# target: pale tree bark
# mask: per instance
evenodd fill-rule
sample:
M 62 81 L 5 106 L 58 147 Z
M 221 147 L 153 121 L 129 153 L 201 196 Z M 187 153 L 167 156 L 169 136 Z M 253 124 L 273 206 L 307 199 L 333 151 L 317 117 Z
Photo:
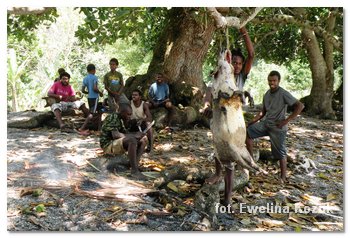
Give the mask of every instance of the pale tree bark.
M 311 91 L 305 102 L 309 113 L 318 115 L 322 118 L 335 119 L 335 114 L 332 107 L 334 76 L 334 57 L 333 59 L 334 45 L 330 37 L 324 37 L 324 35 L 320 35 L 323 41 L 323 52 L 321 49 L 319 41 L 315 32 L 310 27 L 305 27 L 302 31 L 303 42 L 308 54 L 307 55 L 309 61 L 312 74 L 312 78 L 313 82 Z M 336 17 L 331 11 L 326 22 L 326 30 L 331 36 L 334 32 Z
M 18 111 L 17 92 L 16 86 L 16 82 L 12 82 L 11 84 L 12 100 L 12 110 L 13 112 L 17 112 Z
M 319 44 L 315 35 L 314 31 L 308 28 L 304 28 L 302 31 L 302 36 L 307 53 L 308 61 L 309 61 L 312 74 L 312 87 L 311 92 L 305 103 L 308 110 L 311 114 L 319 115 L 323 118 L 334 118 L 334 113 L 332 107 L 333 85 L 333 74 L 330 73 L 334 69 L 329 69 L 326 61 L 322 54 Z

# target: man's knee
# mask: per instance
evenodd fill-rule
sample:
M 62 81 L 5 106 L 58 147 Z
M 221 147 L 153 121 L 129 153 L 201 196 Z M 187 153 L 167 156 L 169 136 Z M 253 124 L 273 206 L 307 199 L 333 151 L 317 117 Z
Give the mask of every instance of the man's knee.
M 172 103 L 169 101 L 165 103 L 165 107 L 169 109 L 172 107 Z
M 129 146 L 132 145 L 137 145 L 137 143 L 138 143 L 136 138 L 132 137 L 128 138 L 127 138 L 122 141 Z
M 140 139 L 140 143 L 146 145 L 147 145 L 148 141 L 148 140 L 147 136 L 144 136 L 144 137 Z

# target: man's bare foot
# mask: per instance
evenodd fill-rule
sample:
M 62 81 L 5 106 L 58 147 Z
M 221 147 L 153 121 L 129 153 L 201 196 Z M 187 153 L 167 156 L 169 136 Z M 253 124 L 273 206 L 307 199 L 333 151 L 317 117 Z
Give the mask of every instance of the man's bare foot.
M 282 184 L 287 184 L 289 181 L 285 178 L 279 178 L 281 184 L 284 185 Z
M 215 184 L 220 181 L 222 180 L 222 179 L 221 175 L 215 175 L 205 180 L 205 183 L 210 184 Z
M 89 130 L 86 130 L 78 129 L 77 132 L 79 135 L 87 136 L 91 134 L 90 133 Z
M 222 203 L 222 205 L 227 207 L 230 203 L 231 204 L 232 203 L 228 200 L 222 200 L 221 205 Z

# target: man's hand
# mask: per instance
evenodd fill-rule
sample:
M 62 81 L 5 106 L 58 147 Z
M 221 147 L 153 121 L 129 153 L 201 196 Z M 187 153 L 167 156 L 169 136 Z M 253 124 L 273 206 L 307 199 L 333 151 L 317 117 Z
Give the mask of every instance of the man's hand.
M 67 98 L 69 102 L 73 102 L 77 100 L 75 96 L 68 96 Z
M 289 121 L 286 119 L 282 121 L 277 124 L 277 127 L 281 129 L 283 128 L 283 126 L 287 125 Z
M 141 139 L 145 136 L 146 136 L 146 133 L 140 132 L 136 132 L 134 135 L 136 139 L 140 140 Z
M 253 121 L 249 121 L 251 122 L 248 122 L 246 126 L 247 128 L 257 122 Z

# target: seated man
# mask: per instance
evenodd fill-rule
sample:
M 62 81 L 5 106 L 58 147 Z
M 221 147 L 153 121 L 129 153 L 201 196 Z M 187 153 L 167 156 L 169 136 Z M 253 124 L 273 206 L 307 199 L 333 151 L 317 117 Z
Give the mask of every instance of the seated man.
M 169 88 L 168 84 L 164 81 L 164 75 L 161 73 L 156 73 L 155 76 L 156 82 L 151 85 L 148 92 L 149 96 L 150 105 L 150 109 L 152 109 L 160 107 L 164 107 L 169 111 L 168 124 L 169 125 L 170 125 L 173 115 L 173 107 L 171 102 L 169 98 Z
M 147 138 L 145 133 L 139 132 L 130 132 L 129 128 L 132 112 L 130 104 L 119 104 L 119 113 L 115 112 L 108 115 L 104 121 L 102 127 L 102 131 L 100 139 L 100 145 L 103 150 L 105 154 L 119 155 L 123 154 L 128 151 L 128 156 L 131 168 L 131 176 L 141 180 L 147 178 L 140 172 L 138 167 L 141 156 L 142 155 L 147 144 Z
M 131 102 L 132 114 L 131 119 L 135 121 L 134 123 L 138 125 L 143 129 L 145 129 L 150 124 L 152 120 L 152 116 L 149 110 L 149 106 L 148 105 L 145 101 L 141 100 L 141 96 L 142 94 L 140 90 L 136 89 L 132 91 L 132 98 Z M 153 134 L 152 129 L 151 129 L 147 131 L 147 136 L 149 144 L 146 150 L 148 152 L 152 152 L 153 144 Z
M 62 112 L 66 111 L 71 108 L 76 109 L 82 110 L 86 118 L 83 125 L 78 130 L 79 134 L 85 135 L 87 125 L 89 121 L 92 117 L 92 115 L 89 110 L 85 105 L 85 103 L 78 100 L 75 96 L 75 91 L 69 83 L 70 76 L 67 72 L 63 72 L 60 76 L 60 81 L 58 81 L 53 84 L 48 92 L 48 96 L 55 98 L 58 103 L 54 103 L 51 108 L 59 124 L 60 128 L 62 132 L 73 132 L 73 130 L 63 123 L 62 118 Z
M 151 85 L 148 92 L 151 105 L 151 108 L 156 108 L 160 107 L 171 108 L 172 105 L 169 98 L 169 88 L 168 84 L 164 81 L 164 75 L 161 73 L 156 73 L 155 76 L 156 82 Z
M 65 73 L 65 69 L 63 68 L 59 68 L 58 71 L 58 75 L 60 75 L 56 78 L 55 78 L 54 82 L 60 81 L 60 76 L 64 71 Z

